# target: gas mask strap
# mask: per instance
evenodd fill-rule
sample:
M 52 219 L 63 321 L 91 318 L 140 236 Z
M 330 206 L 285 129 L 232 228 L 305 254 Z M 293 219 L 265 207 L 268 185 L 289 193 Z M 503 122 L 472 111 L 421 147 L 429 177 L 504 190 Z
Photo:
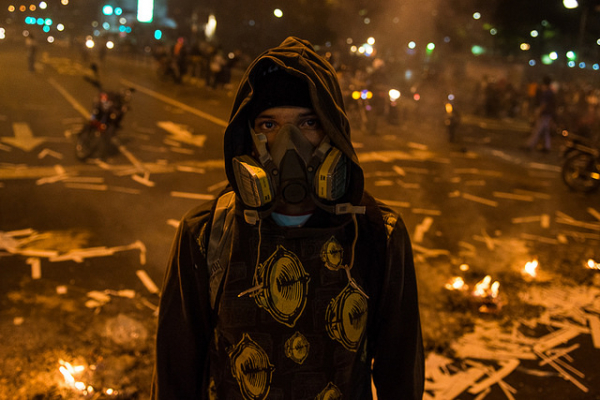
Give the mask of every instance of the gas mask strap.
M 313 195 L 313 200 L 315 204 L 321 209 L 331 214 L 339 215 L 350 214 L 354 215 L 357 214 L 366 214 L 366 206 L 355 206 L 350 203 L 340 203 L 332 205 L 327 205 L 321 202 L 317 197 Z
M 249 126 L 250 131 L 253 142 L 258 153 L 259 159 L 262 165 L 267 165 L 269 161 L 273 162 L 271 156 L 267 149 L 267 140 L 266 136 L 262 133 L 256 133 L 253 128 Z
M 329 137 L 326 136 L 317 147 L 314 151 L 312 157 L 308 166 L 309 167 L 309 172 L 314 172 L 321 163 L 325 158 L 329 150 L 332 148 Z M 313 171 L 310 171 L 311 167 Z

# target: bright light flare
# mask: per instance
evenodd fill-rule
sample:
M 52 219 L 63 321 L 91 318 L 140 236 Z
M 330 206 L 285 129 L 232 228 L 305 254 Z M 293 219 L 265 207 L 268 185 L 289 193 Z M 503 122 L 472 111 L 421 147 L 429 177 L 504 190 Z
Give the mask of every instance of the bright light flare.
M 527 275 L 533 278 L 535 278 L 537 275 L 538 262 L 537 260 L 533 260 L 533 261 L 528 262 L 525 264 L 523 272 Z
M 275 9 L 273 12 L 274 16 L 278 18 L 282 18 L 283 17 L 283 13 L 281 9 Z
M 396 89 L 391 89 L 388 93 L 391 101 L 395 101 L 399 99 L 401 95 L 400 91 Z
M 449 290 L 465 290 L 468 288 L 464 281 L 462 277 L 453 277 L 449 282 L 445 284 L 445 288 Z
M 565 8 L 570 9 L 574 9 L 578 7 L 578 5 L 579 5 L 577 0 L 563 0 L 563 4 Z
M 591 269 L 600 270 L 600 263 L 596 263 L 593 259 L 589 259 L 587 262 L 587 268 Z

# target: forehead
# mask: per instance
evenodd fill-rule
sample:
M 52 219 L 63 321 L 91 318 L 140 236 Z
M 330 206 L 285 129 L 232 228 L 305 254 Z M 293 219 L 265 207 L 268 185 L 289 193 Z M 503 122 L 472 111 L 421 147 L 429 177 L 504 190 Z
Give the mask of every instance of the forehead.
M 256 119 L 295 119 L 304 117 L 309 116 L 317 116 L 313 109 L 309 108 L 300 107 L 292 106 L 281 106 L 279 107 L 275 107 L 265 110 L 258 115 Z

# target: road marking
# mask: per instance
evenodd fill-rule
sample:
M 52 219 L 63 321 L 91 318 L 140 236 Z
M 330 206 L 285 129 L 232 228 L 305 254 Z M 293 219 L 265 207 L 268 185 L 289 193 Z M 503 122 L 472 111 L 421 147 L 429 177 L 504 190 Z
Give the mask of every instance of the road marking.
M 51 78 L 47 81 L 70 103 L 74 109 L 80 113 L 84 118 L 89 118 L 89 111 L 84 107 L 74 98 L 61 86 L 53 79 Z
M 13 127 L 14 137 L 8 137 L 2 138 L 2 141 L 16 147 L 28 152 L 30 151 L 46 140 L 43 138 L 35 138 L 28 123 L 23 123 L 17 122 L 12 124 Z
M 228 127 L 228 122 L 180 102 L 163 95 L 159 93 L 134 83 L 130 81 L 125 79 L 121 79 L 120 82 L 128 86 L 132 87 L 141 92 L 149 95 L 157 99 L 174 106 L 205 119 L 213 123 L 222 127 Z

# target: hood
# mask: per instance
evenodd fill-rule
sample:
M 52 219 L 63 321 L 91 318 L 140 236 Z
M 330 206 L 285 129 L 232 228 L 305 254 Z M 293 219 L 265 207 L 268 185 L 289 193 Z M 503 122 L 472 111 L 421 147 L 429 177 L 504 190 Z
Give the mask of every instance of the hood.
M 345 154 L 351 163 L 348 192 L 339 202 L 348 202 L 357 206 L 362 198 L 364 182 L 363 173 L 351 141 L 351 129 L 345 110 L 342 95 L 335 70 L 325 59 L 317 54 L 311 44 L 307 41 L 293 37 L 288 37 L 277 47 L 267 50 L 255 59 L 248 68 L 241 81 L 235 98 L 228 126 L 225 131 L 224 144 L 225 166 L 227 177 L 234 191 L 238 191 L 231 161 L 236 156 L 252 154 L 252 141 L 249 128 L 249 104 L 252 98 L 254 82 L 261 73 L 271 67 L 276 66 L 306 81 L 308 85 L 313 106 L 326 134 L 330 138 L 332 145 Z

